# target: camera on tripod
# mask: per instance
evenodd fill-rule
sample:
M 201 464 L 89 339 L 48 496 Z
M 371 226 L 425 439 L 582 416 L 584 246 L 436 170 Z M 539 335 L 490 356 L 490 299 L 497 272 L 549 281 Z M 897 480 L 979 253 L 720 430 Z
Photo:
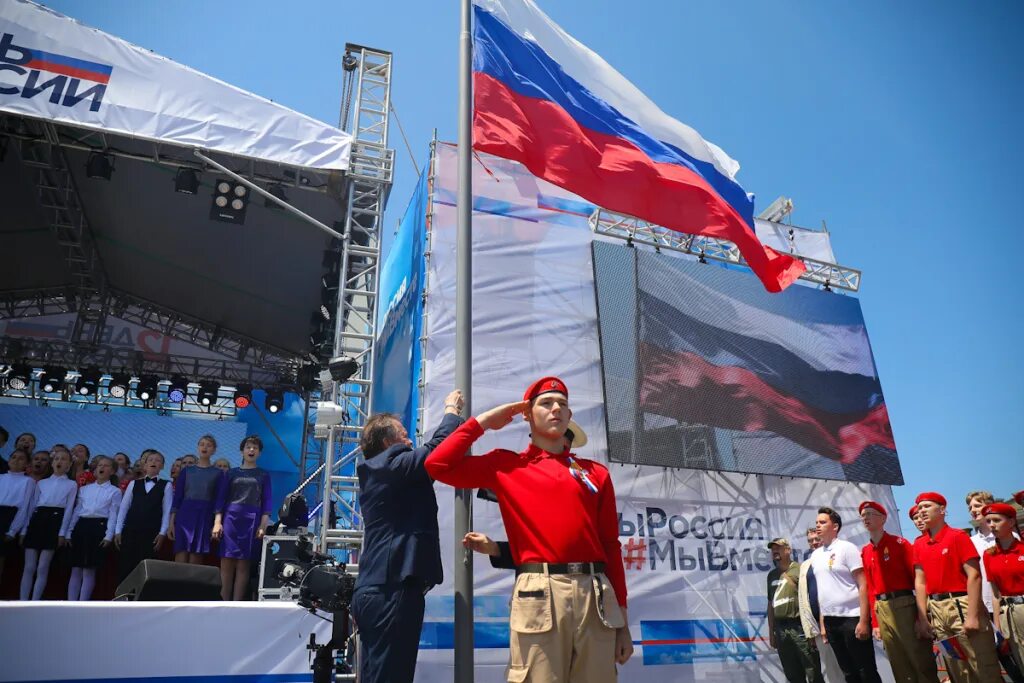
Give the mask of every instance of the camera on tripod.
M 339 566 L 333 557 L 315 551 L 311 535 L 303 534 L 297 538 L 295 551 L 296 559 L 276 559 L 274 569 L 276 577 L 285 586 L 298 590 L 298 604 L 308 609 L 317 609 L 328 612 L 336 612 L 347 611 L 350 605 L 355 583 L 355 576 L 348 573 L 343 565 Z

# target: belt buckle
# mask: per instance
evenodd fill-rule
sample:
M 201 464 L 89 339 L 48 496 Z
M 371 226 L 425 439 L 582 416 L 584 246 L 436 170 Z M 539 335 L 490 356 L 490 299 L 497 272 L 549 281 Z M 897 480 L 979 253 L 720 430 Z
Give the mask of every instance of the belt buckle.
M 567 573 L 572 574 L 580 574 L 584 573 L 584 568 L 587 563 L 577 562 L 571 562 L 567 564 Z

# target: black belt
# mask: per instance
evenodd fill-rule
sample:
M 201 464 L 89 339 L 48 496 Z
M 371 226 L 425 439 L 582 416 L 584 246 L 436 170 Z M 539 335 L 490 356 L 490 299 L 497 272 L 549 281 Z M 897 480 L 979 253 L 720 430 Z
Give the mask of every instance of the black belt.
M 943 593 L 928 594 L 928 599 L 938 601 L 967 596 L 967 592 L 949 592 Z
M 573 562 L 569 563 L 524 563 L 516 568 L 517 575 L 523 573 L 573 574 L 584 574 L 591 575 L 604 573 L 605 569 L 605 563 L 601 562 Z
M 1020 605 L 1024 605 L 1024 595 L 1016 595 L 1012 596 L 1000 596 L 1000 602 L 1004 604 Z
M 911 590 L 898 590 L 895 591 L 879 594 L 875 596 L 877 601 L 886 601 L 902 597 L 913 596 L 914 592 Z

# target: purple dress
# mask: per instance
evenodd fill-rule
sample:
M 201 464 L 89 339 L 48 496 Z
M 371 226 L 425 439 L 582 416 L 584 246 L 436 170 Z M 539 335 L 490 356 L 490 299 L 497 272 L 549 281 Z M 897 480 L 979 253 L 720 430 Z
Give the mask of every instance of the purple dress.
M 215 511 L 223 514 L 223 535 L 220 545 L 220 557 L 249 560 L 259 557 L 260 545 L 256 537 L 262 515 L 270 513 L 271 499 L 271 485 L 269 473 L 261 468 L 248 469 L 234 468 L 228 471 L 220 480 Z
M 210 549 L 215 504 L 217 499 L 218 485 L 224 475 L 221 470 L 213 466 L 202 468 L 192 464 L 181 471 L 175 483 L 172 510 L 175 514 L 174 534 L 174 552 L 207 553 Z

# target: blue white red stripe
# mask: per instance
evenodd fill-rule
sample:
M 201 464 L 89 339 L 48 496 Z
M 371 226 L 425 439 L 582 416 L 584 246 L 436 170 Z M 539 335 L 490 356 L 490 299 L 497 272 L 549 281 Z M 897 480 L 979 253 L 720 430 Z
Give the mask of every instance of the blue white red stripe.
M 100 83 L 108 84 L 112 71 L 112 66 L 88 61 L 54 53 L 32 49 L 30 61 L 23 66 L 27 68 L 51 72 Z
M 761 245 L 753 230 L 753 200 L 734 179 L 738 164 L 692 129 L 666 115 L 602 59 L 556 26 L 529 0 L 475 0 L 474 79 L 474 148 L 522 162 L 532 173 L 601 206 L 674 229 L 733 241 L 769 291 L 780 291 L 804 271 L 803 263 Z

